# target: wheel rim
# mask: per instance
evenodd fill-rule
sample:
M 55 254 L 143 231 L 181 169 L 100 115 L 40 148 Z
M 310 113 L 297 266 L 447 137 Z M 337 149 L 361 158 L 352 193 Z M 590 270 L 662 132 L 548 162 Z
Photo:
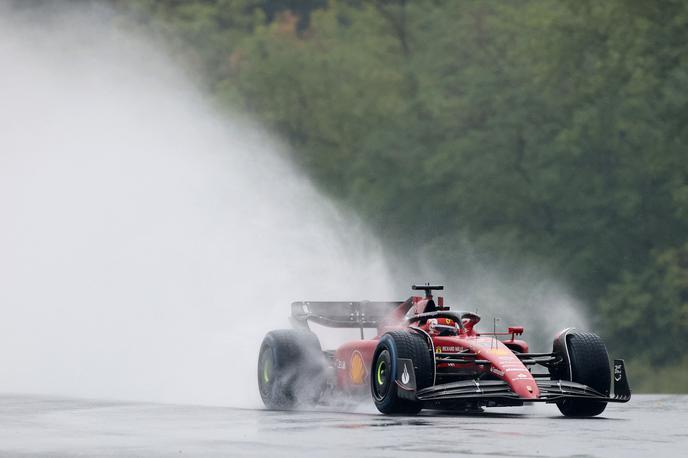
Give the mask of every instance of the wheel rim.
M 390 353 L 385 348 L 377 357 L 375 365 L 375 375 L 373 383 L 373 393 L 376 399 L 381 400 L 386 396 L 391 384 L 391 360 Z

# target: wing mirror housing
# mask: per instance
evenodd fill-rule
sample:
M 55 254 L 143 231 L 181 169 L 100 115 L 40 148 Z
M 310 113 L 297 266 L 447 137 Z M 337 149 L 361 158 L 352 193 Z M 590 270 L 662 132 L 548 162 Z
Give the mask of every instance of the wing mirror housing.
M 522 335 L 524 331 L 524 327 L 522 326 L 512 326 L 508 327 L 508 333 L 512 335 L 512 340 L 515 340 L 515 336 L 518 335 Z

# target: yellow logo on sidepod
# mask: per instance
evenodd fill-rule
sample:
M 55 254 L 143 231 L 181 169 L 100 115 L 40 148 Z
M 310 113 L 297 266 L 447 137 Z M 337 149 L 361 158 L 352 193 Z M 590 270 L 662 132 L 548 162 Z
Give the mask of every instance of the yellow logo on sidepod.
M 364 384 L 366 377 L 366 373 L 365 364 L 362 356 L 359 351 L 354 351 L 351 358 L 350 365 L 350 373 L 349 373 L 352 383 L 357 384 Z

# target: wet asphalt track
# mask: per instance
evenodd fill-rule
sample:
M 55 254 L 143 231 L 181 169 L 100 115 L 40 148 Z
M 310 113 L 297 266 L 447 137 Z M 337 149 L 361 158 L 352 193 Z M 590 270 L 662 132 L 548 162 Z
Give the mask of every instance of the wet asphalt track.
M 225 408 L 107 402 L 28 396 L 0 395 L 0 456 L 7 456 L 242 456 L 299 457 L 500 456 L 518 457 L 535 456 L 577 457 L 588 456 L 621 457 L 633 456 L 646 457 L 688 456 L 688 396 L 637 396 L 627 405 L 611 405 L 601 418 L 580 420 L 562 418 L 555 406 L 539 405 L 521 408 L 492 409 L 483 414 L 467 415 L 442 415 L 426 413 L 417 417 L 386 417 L 372 413 L 348 413 L 325 411 L 287 413 Z

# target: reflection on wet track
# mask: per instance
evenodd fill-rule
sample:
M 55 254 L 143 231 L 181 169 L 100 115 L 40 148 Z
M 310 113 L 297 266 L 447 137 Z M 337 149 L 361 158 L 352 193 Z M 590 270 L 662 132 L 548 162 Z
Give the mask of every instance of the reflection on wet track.
M 353 412 L 317 411 L 280 412 L 226 408 L 95 401 L 29 396 L 0 395 L 0 455 L 15 456 L 43 455 L 48 456 L 269 456 L 358 457 L 466 455 L 471 456 L 600 456 L 609 457 L 682 455 L 688 448 L 688 396 L 637 396 L 627 405 L 610 405 L 602 416 L 594 419 L 572 419 L 561 417 L 555 406 L 537 405 L 518 408 L 488 409 L 485 413 L 457 415 L 427 411 L 417 417 L 385 417 L 370 410 Z

